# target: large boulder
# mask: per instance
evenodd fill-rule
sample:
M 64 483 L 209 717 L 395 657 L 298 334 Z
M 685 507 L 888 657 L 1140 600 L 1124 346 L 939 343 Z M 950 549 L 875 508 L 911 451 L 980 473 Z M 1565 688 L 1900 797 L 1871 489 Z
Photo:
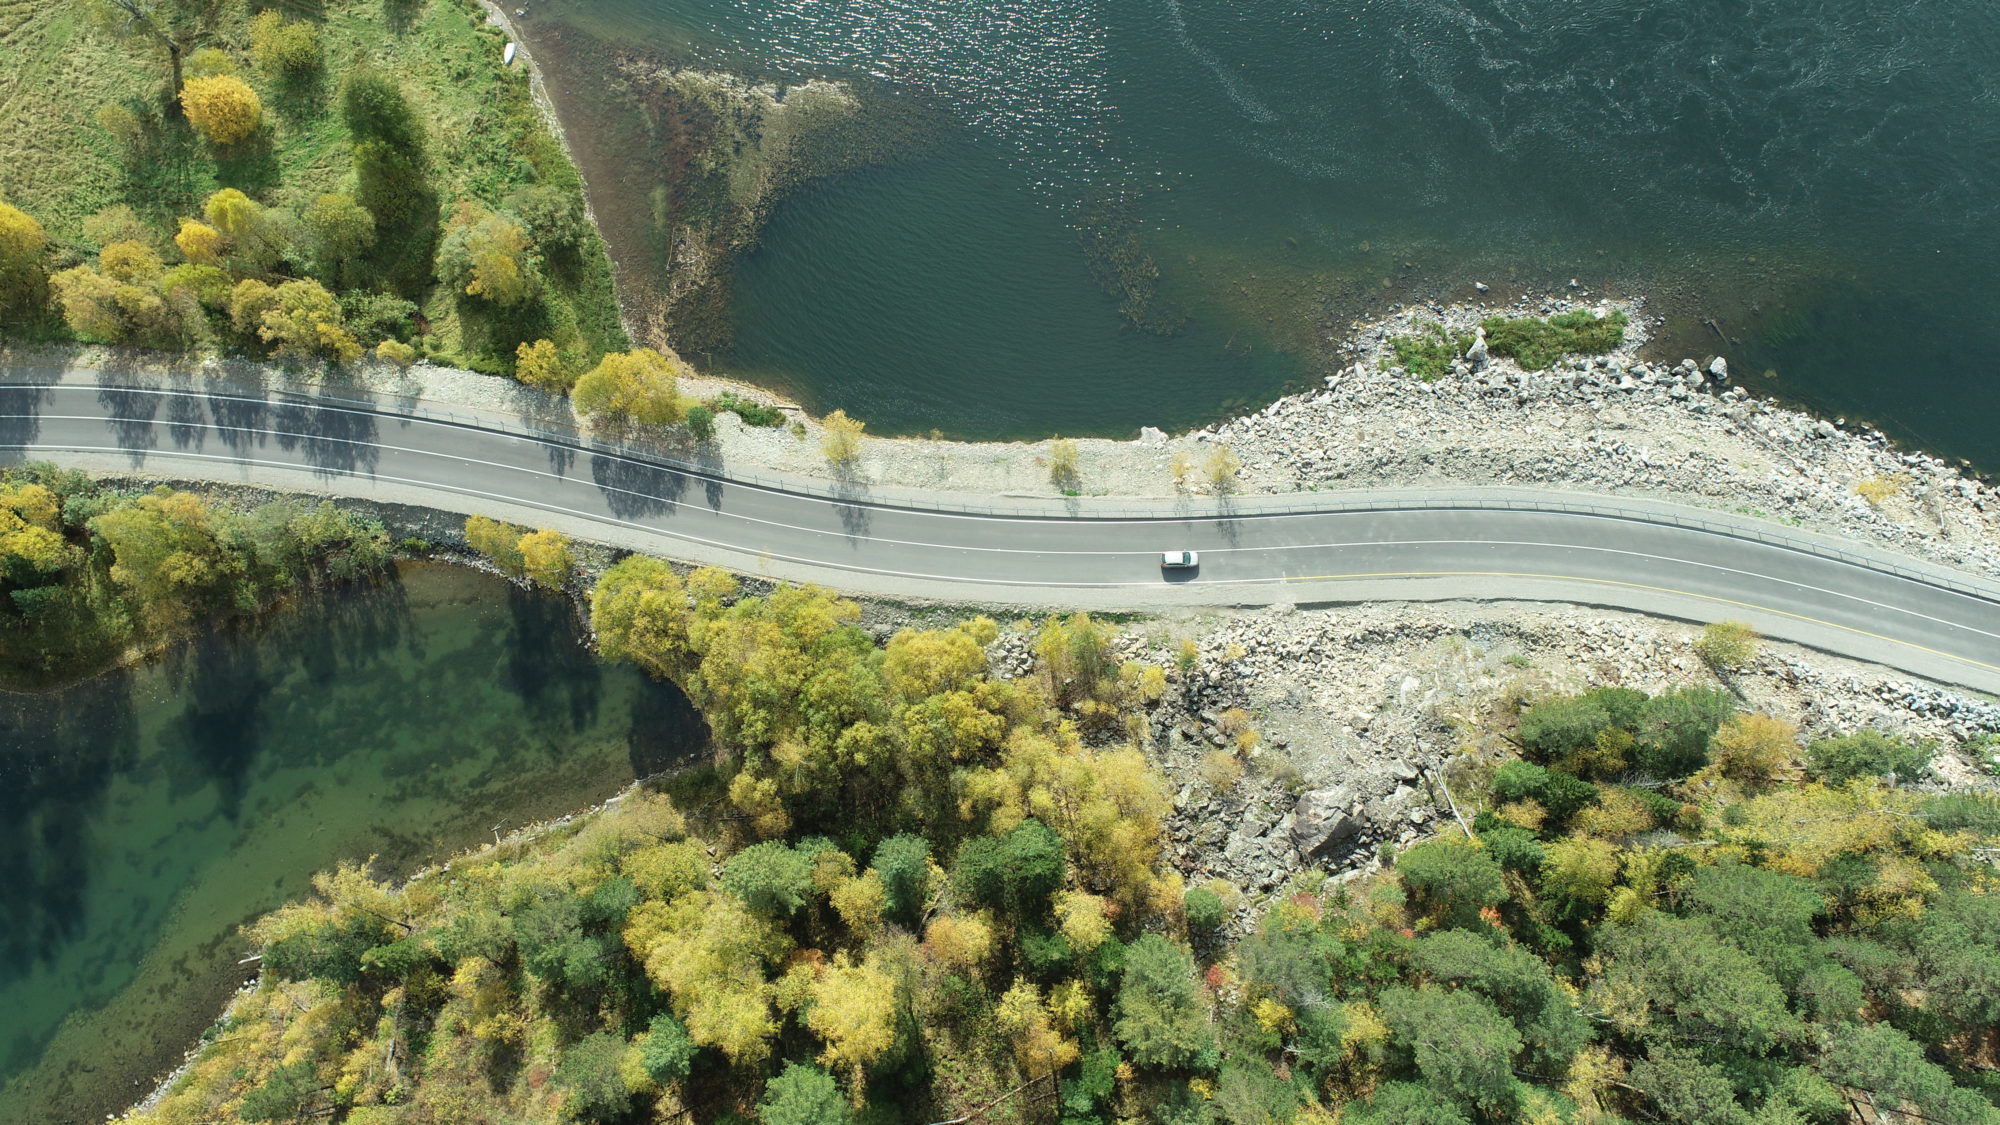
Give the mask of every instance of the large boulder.
M 1326 858 L 1340 854 L 1350 847 L 1360 835 L 1364 826 L 1363 821 L 1350 812 L 1355 797 L 1344 785 L 1330 788 L 1308 791 L 1301 796 L 1293 812 L 1291 835 L 1294 848 L 1309 860 Z

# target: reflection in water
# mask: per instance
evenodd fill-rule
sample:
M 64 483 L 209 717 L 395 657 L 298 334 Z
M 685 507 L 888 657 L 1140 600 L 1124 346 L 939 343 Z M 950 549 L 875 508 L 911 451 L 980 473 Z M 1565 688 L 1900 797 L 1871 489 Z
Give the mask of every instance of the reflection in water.
M 189 640 L 147 667 L 110 673 L 57 693 L 0 698 L 0 931 L 0 1009 L 10 1013 L 0 1037 L 0 1122 L 93 1120 L 122 1107 L 211 1020 L 225 990 L 239 978 L 237 925 L 304 889 L 309 875 L 340 860 L 379 856 L 378 869 L 394 873 L 488 837 L 496 825 L 518 825 L 594 803 L 639 774 L 659 772 L 700 749 L 707 735 L 684 697 L 627 669 L 602 666 L 587 652 L 569 605 L 464 568 L 420 564 L 377 586 L 333 592 L 270 620 Z

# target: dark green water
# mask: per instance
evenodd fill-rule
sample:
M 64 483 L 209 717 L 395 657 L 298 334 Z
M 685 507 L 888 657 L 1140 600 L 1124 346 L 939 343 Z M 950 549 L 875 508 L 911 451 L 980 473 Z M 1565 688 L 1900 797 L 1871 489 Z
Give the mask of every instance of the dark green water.
M 582 645 L 568 605 L 465 568 L 417 564 L 379 586 L 338 592 L 231 636 L 207 635 L 140 669 L 103 676 L 55 695 L 0 697 L 0 962 L 0 1122 L 94 1121 L 133 1102 L 214 1017 L 227 990 L 246 976 L 238 925 L 306 890 L 312 872 L 375 854 L 384 875 L 404 871 L 490 837 L 494 829 L 575 811 L 700 749 L 706 734 L 685 698 L 626 667 L 602 666 Z
M 1909 440 L 2000 467 L 1989 421 L 2000 401 L 1990 353 L 2000 341 L 2000 309 L 1991 264 L 2000 248 L 2000 7 L 1975 0 L 790 0 L 546 0 L 532 18 L 562 20 L 609 43 L 777 79 L 849 77 L 867 94 L 922 98 L 952 121 L 949 140 L 910 157 L 809 187 L 781 207 L 736 279 L 737 342 L 715 365 L 794 389 L 816 408 L 845 407 L 879 429 L 998 436 L 1188 424 L 1270 397 L 1324 372 L 1323 344 L 1357 316 L 1414 298 L 1469 296 L 1475 278 L 1505 294 L 1578 279 L 1591 292 L 1645 293 L 1670 320 L 1666 351 L 1724 355 L 1757 386 L 1831 413 L 1868 417 Z M 1092 274 L 1083 241 L 1109 200 L 1162 270 L 1160 291 L 1190 315 L 1181 332 L 1165 340 L 1130 330 Z

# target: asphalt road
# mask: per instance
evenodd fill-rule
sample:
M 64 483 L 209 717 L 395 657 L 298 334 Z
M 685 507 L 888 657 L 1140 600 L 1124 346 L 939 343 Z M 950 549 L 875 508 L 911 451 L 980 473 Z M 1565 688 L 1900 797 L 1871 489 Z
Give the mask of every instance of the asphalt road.
M 0 386 L 0 459 L 44 458 L 88 468 L 300 488 L 514 519 L 651 552 L 869 593 L 1099 609 L 1456 598 L 1544 600 L 1621 608 L 1700 621 L 1734 617 L 1771 635 L 1989 692 L 2000 689 L 2000 589 L 1962 575 L 1967 590 L 1805 550 L 1647 517 L 1483 507 L 1447 496 L 1388 510 L 1261 511 L 1248 501 L 1233 509 L 1159 507 L 1141 517 L 1095 515 L 1089 502 L 1036 515 L 948 512 L 875 499 L 863 485 L 834 497 L 740 481 L 572 443 L 413 414 L 396 405 L 334 405 L 300 397 L 219 394 L 195 390 L 53 384 Z M 1158 552 L 1176 547 L 1200 552 L 1195 572 L 1161 571 Z

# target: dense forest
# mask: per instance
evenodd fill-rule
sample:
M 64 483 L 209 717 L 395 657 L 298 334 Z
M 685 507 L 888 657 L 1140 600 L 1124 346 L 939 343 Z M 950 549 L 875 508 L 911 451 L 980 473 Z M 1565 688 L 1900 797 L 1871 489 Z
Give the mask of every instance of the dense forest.
M 1999 1123 L 1994 1047 L 2000 1008 L 2000 801 L 1914 788 L 1933 749 L 1869 730 L 1811 741 L 1722 691 L 1693 685 L 1655 696 L 1617 687 L 1532 701 L 1489 720 L 1520 752 L 1500 760 L 1467 751 L 1449 773 L 1463 823 L 1355 878 L 1305 871 L 1252 916 L 1225 887 L 1188 887 L 1161 863 L 1160 826 L 1169 800 L 1145 756 L 1146 716 L 1188 672 L 1115 660 L 1112 629 L 1081 614 L 1040 624 L 1032 676 L 996 679 L 984 652 L 1000 627 L 983 618 L 875 643 L 851 603 L 812 588 L 746 596 L 731 576 L 632 556 L 605 573 L 590 595 L 602 652 L 681 683 L 711 721 L 715 763 L 660 781 L 573 825 L 474 854 L 400 888 L 351 865 L 319 878 L 316 893 L 255 925 L 263 977 L 208 1034 L 196 1062 L 139 1121 L 548 1122 L 1108 1122 L 1465 1125 L 1644 1122 L 1793 1125 L 1844 1121 Z
M 0 472 L 0 683 L 27 684 L 84 674 L 133 649 L 144 649 L 194 623 L 253 613 L 315 581 L 352 579 L 377 571 L 389 562 L 392 547 L 382 526 L 342 512 L 329 503 L 309 504 L 283 500 L 233 508 L 163 486 L 150 491 L 130 491 L 99 484 L 80 472 L 34 463 Z

